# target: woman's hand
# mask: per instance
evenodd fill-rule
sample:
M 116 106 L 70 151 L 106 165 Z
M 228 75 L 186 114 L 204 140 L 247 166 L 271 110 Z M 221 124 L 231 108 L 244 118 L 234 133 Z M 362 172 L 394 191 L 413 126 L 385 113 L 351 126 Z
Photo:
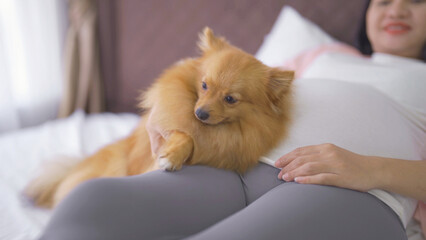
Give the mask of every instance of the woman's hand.
M 156 113 L 156 109 L 154 106 L 151 110 L 149 115 L 147 116 L 148 118 L 145 126 L 148 133 L 150 139 L 151 149 L 152 154 L 156 156 L 158 155 L 159 151 L 163 145 L 168 136 L 168 133 L 164 131 L 163 130 L 158 124 L 155 123 L 159 122 L 155 119 Z
M 291 152 L 283 156 L 275 162 L 275 167 L 283 168 L 277 177 L 286 181 L 295 181 L 299 183 L 318 184 L 336 186 L 361 191 L 367 191 L 379 186 L 380 176 L 379 177 L 380 167 L 380 162 L 370 157 L 357 154 L 331 144 L 315 145 L 298 148 Z

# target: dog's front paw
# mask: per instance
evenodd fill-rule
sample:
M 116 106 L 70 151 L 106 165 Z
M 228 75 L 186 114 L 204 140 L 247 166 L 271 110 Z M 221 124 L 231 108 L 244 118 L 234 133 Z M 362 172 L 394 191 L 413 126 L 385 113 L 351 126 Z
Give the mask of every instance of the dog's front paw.
M 173 131 L 169 136 L 168 140 L 165 143 L 160 150 L 158 155 L 157 162 L 158 166 L 162 169 L 170 171 L 181 170 L 182 166 L 190 157 L 192 153 L 193 149 L 193 142 L 191 137 L 184 133 L 177 131 Z
M 159 157 L 157 161 L 158 161 L 158 166 L 162 169 L 168 171 L 175 171 L 181 169 L 182 165 L 177 165 L 172 163 L 169 159 L 170 158 L 164 157 Z

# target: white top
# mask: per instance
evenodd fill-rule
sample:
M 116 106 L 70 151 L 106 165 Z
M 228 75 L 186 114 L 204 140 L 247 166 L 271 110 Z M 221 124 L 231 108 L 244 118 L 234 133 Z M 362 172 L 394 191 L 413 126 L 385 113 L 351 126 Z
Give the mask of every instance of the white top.
M 426 64 L 419 61 L 383 54 L 374 54 L 371 59 L 362 58 L 338 53 L 327 53 L 318 57 L 306 71 L 302 78 L 295 80 L 293 121 L 287 138 L 276 148 L 261 160 L 271 165 L 280 157 L 298 147 L 324 143 L 332 143 L 359 154 L 416 160 L 426 159 L 426 97 Z M 381 190 L 373 190 L 369 192 L 391 207 L 398 214 L 405 227 L 412 216 L 416 206 L 415 200 Z

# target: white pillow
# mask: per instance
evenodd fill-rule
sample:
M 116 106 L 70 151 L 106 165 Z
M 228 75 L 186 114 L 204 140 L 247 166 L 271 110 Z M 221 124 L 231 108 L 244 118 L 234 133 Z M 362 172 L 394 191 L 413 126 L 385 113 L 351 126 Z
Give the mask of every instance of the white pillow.
M 276 67 L 281 66 L 287 61 L 295 57 L 304 51 L 323 44 L 329 44 L 337 41 L 335 40 L 318 26 L 302 16 L 293 8 L 289 6 L 284 6 L 279 15 L 270 33 L 265 37 L 264 41 L 256 54 L 256 58 L 258 59 L 268 66 Z

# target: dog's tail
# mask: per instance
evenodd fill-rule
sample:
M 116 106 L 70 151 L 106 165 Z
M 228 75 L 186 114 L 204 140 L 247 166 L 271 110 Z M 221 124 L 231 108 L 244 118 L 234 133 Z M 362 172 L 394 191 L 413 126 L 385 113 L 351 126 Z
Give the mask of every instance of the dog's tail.
M 48 208 L 52 208 L 54 204 L 54 196 L 56 191 L 58 187 L 65 178 L 71 173 L 73 169 L 78 163 L 81 159 L 66 157 L 61 157 L 61 159 L 56 159 L 55 162 L 50 162 L 43 166 L 43 169 L 38 176 L 38 177 L 31 181 L 24 190 L 25 197 L 28 197 L 31 202 L 38 206 Z

